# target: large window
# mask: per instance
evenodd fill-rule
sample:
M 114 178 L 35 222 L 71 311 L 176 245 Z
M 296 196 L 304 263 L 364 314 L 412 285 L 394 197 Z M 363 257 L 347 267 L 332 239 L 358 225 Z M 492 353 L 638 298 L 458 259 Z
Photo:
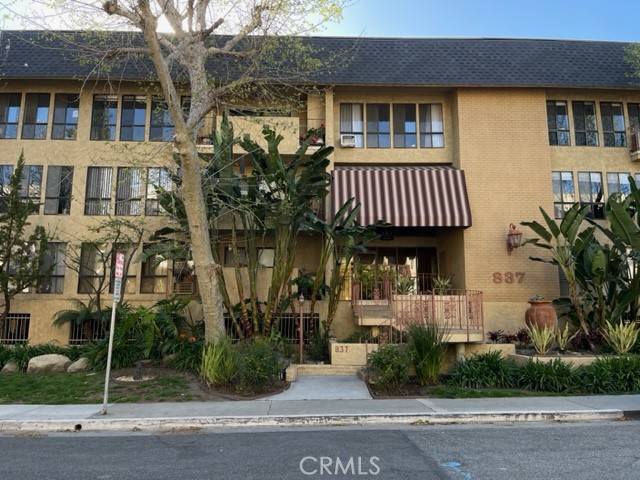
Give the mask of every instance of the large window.
M 22 128 L 22 139 L 46 139 L 47 134 L 48 116 L 49 112 L 50 94 L 45 94 L 30 93 L 26 95 L 24 116 Z
M 149 141 L 157 141 L 168 142 L 173 141 L 174 131 L 174 124 L 169 113 L 166 102 L 164 101 L 163 97 L 153 96 L 151 106 L 150 136 Z
M 13 174 L 13 165 L 0 165 L 0 213 L 4 213 L 7 208 L 7 196 L 9 195 L 11 187 L 11 178 Z
M 549 141 L 549 145 L 556 145 L 563 146 L 570 145 L 569 122 L 567 104 L 565 101 L 547 101 L 547 114 Z
M 594 102 L 579 102 L 575 101 L 572 103 L 575 129 L 575 143 L 579 146 L 599 146 L 596 116 L 595 106 Z
M 54 215 L 59 214 L 68 215 L 70 212 L 72 193 L 74 167 L 70 166 L 49 166 L 47 172 L 47 178 L 44 211 L 45 215 Z
M 173 186 L 169 171 L 163 168 L 150 167 L 147 171 L 147 185 L 145 205 L 145 215 L 150 216 L 156 216 L 161 214 L 165 211 L 161 206 L 158 199 L 158 190 L 171 191 Z
M 442 104 L 419 104 L 419 122 L 420 144 L 420 148 L 440 148 L 444 147 L 443 119 Z
M 115 140 L 118 96 L 112 95 L 95 95 L 93 102 L 92 120 L 90 140 Z
M 599 172 L 578 172 L 579 195 L 581 204 L 590 206 L 590 217 L 596 219 L 600 219 L 604 218 L 604 195 L 602 179 L 602 174 Z
M 340 134 L 346 134 L 353 135 L 355 139 L 355 146 L 361 149 L 364 145 L 364 134 L 363 111 L 363 105 L 355 103 L 344 103 L 340 105 Z
M 20 195 L 23 200 L 33 202 L 34 206 L 33 213 L 37 214 L 39 210 L 39 204 L 41 199 L 42 179 L 42 175 L 43 167 L 38 165 L 24 165 L 21 182 Z
M 626 147 L 626 132 L 623 108 L 621 103 L 601 102 L 600 107 L 602 120 L 602 124 L 604 143 L 605 147 Z
M 151 255 L 142 262 L 141 273 L 141 280 L 140 293 L 167 293 L 168 268 L 169 262 L 168 260 L 164 260 L 156 255 Z M 149 247 L 143 247 L 146 249 Z
M 112 171 L 111 167 L 88 167 L 86 184 L 85 207 L 85 215 L 108 215 L 111 199 L 111 191 Z
M 29 334 L 30 314 L 26 313 L 9 313 L 5 319 L 5 320 L 0 331 L 0 343 L 5 344 L 18 344 L 27 343 L 29 339 Z
M 563 172 L 552 172 L 553 195 L 554 201 L 554 212 L 555 218 L 563 218 L 565 214 L 576 201 L 573 173 L 569 171 L 565 171 Z
M 51 138 L 59 140 L 75 140 L 77 137 L 77 132 L 79 109 L 79 94 L 56 94 L 55 99 L 53 121 L 52 134 Z
M 120 141 L 145 141 L 146 111 L 146 96 L 126 95 L 122 97 L 122 110 L 121 114 Z
M 78 293 L 94 294 L 100 290 L 105 274 L 105 256 L 100 246 L 89 243 L 85 243 L 81 245 L 81 250 L 78 280 Z
M 43 260 L 41 267 L 41 272 L 48 272 L 47 278 L 43 281 L 38 289 L 38 293 L 63 293 L 64 289 L 65 262 L 66 243 L 58 242 L 49 242 Z
M 630 128 L 632 128 L 638 131 L 640 124 L 640 104 L 636 103 L 628 103 L 627 105 L 628 111 Z
M 631 188 L 629 178 L 629 172 L 607 172 L 607 178 L 608 196 L 609 196 L 615 193 L 619 193 L 623 199 L 631 193 Z
M 21 98 L 21 94 L 17 93 L 0 93 L 0 139 L 16 139 L 17 137 Z
M 116 202 L 115 215 L 141 215 L 142 179 L 142 169 L 138 168 L 123 167 L 119 167 L 117 171 Z
M 366 122 L 367 128 L 366 136 L 368 148 L 390 148 L 390 108 L 388 104 L 367 104 L 367 118 Z
M 396 148 L 417 148 L 417 143 L 416 104 L 393 104 L 393 146 Z

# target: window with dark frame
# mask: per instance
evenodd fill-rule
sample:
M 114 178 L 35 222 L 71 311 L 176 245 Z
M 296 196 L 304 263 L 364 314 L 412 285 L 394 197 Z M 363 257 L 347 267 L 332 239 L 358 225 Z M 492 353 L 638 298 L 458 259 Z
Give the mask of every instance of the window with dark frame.
M 77 136 L 77 132 L 79 111 L 79 94 L 55 94 L 53 122 L 51 138 L 57 140 L 76 140 Z
M 417 133 L 416 108 L 416 104 L 393 104 L 393 148 L 417 148 Z
M 21 100 L 22 95 L 19 93 L 0 93 L 0 139 L 16 139 L 17 137 L 20 112 Z
M 78 274 L 78 288 L 77 293 L 92 294 L 96 293 L 105 275 L 104 266 L 104 254 L 100 246 L 90 243 L 83 243 L 81 246 L 79 271 Z
M 29 338 L 30 314 L 28 313 L 9 313 L 5 319 L 0 332 L 0 344 L 11 345 L 20 344 L 24 344 L 28 342 Z
M 566 146 L 570 145 L 570 140 L 569 121 L 567 105 L 566 101 L 556 101 L 552 100 L 547 102 L 547 115 L 549 142 L 549 145 Z
M 618 193 L 622 199 L 626 198 L 631 192 L 631 188 L 629 178 L 629 172 L 607 172 L 607 192 L 608 196 Z
M 50 99 L 50 94 L 46 93 L 28 93 L 25 97 L 25 105 L 21 139 L 46 139 L 47 135 L 47 131 Z
M 11 190 L 11 180 L 13 173 L 14 165 L 0 165 L 0 213 L 6 212 L 7 208 L 7 197 Z
M 73 184 L 73 176 L 74 166 L 49 166 L 47 170 L 47 175 L 45 195 L 44 215 L 55 215 L 59 214 L 66 215 L 70 214 Z
M 603 137 L 605 147 L 626 147 L 627 143 L 626 138 L 626 130 L 622 103 L 600 102 L 600 109 L 602 121 Z
M 169 260 L 163 260 L 159 255 L 152 255 L 144 259 L 141 265 L 141 276 L 140 293 L 144 294 L 153 293 L 165 293 L 169 290 L 167 288 Z M 142 248 L 145 250 L 150 247 L 146 246 Z
M 366 144 L 367 148 L 391 148 L 390 135 L 390 106 L 387 104 L 366 104 Z
M 364 145 L 364 133 L 363 110 L 363 105 L 359 103 L 340 103 L 340 134 L 354 135 L 356 148 L 362 148 Z
M 581 205 L 588 205 L 590 209 L 589 217 L 596 219 L 604 219 L 604 194 L 602 178 L 602 174 L 599 172 L 578 172 L 579 197 Z
M 145 141 L 146 116 L 147 101 L 146 96 L 136 95 L 123 95 L 122 100 L 120 127 L 120 141 Z
M 572 102 L 575 132 L 575 142 L 577 146 L 599 146 L 598 137 L 596 113 L 595 102 L 579 101 Z
M 419 122 L 420 148 L 444 148 L 444 134 L 443 119 L 442 104 L 437 104 L 419 104 Z
M 554 216 L 558 219 L 563 218 L 566 213 L 576 201 L 574 181 L 573 176 L 573 172 L 567 171 L 554 171 L 552 174 L 552 181 L 554 205 Z
M 88 167 L 86 185 L 85 204 L 84 215 L 99 215 L 104 216 L 109 214 L 111 198 L 112 167 Z
M 115 216 L 136 216 L 141 214 L 142 192 L 143 179 L 142 176 L 142 169 L 129 167 L 118 167 L 117 171 L 116 192 Z
M 163 214 L 164 210 L 160 204 L 158 197 L 158 190 L 171 191 L 173 187 L 173 182 L 171 178 L 171 173 L 165 168 L 150 167 L 147 171 L 147 180 L 145 206 L 145 215 L 150 216 L 157 216 Z
M 44 255 L 41 267 L 41 272 L 48 272 L 47 278 L 42 282 L 37 290 L 38 293 L 47 294 L 64 293 L 64 288 L 65 266 L 66 243 L 60 242 L 48 242 L 47 249 Z
M 95 95 L 93 101 L 92 120 L 90 138 L 92 140 L 114 141 L 116 137 L 116 123 L 117 115 L 118 97 L 114 95 Z
M 169 142 L 173 141 L 175 130 L 173 121 L 169 112 L 168 107 L 163 97 L 159 96 L 152 96 L 151 108 L 150 131 L 149 140 L 153 142 Z
M 23 169 L 21 182 L 20 195 L 21 199 L 26 202 L 30 201 L 34 204 L 32 214 L 38 214 L 40 206 L 42 187 L 42 178 L 43 166 L 39 165 L 25 165 Z

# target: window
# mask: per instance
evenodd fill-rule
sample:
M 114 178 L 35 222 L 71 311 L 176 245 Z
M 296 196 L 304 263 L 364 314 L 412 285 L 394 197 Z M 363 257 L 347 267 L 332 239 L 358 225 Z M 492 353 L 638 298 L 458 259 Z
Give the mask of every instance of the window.
M 554 199 L 554 212 L 555 218 L 563 218 L 565 214 L 576 201 L 573 174 L 574 173 L 565 171 L 566 172 L 552 172 L 553 197 Z
M 420 148 L 440 148 L 444 147 L 442 104 L 419 104 Z
M 598 135 L 595 108 L 595 104 L 592 102 L 572 102 L 575 128 L 575 144 L 581 146 L 598 146 Z
M 621 103 L 601 102 L 600 106 L 604 143 L 604 147 L 626 147 L 626 132 L 623 108 Z
M 39 212 L 39 205 L 41 198 L 42 175 L 43 167 L 34 165 L 25 165 L 23 169 L 20 192 L 20 197 L 25 201 L 30 201 L 34 203 L 34 208 L 33 213 L 36 214 Z
M 396 148 L 415 148 L 417 145 L 416 104 L 393 104 L 393 146 Z
M 92 140 L 115 140 L 117 108 L 117 96 L 113 95 L 95 95 L 93 102 L 92 120 L 90 138 Z
M 636 103 L 627 103 L 629 119 L 630 128 L 634 129 L 638 131 L 640 124 L 640 104 Z
M 607 175 L 607 180 L 608 194 L 609 196 L 615 193 L 619 193 L 623 199 L 631 193 L 631 189 L 628 172 L 617 172 L 613 173 L 609 172 Z
M 92 318 L 80 323 L 72 322 L 70 326 L 69 345 L 80 345 L 92 341 L 102 340 L 108 337 L 108 325 L 100 319 Z
M 142 180 L 142 169 L 138 168 L 119 167 L 117 171 L 116 198 L 115 215 L 141 215 Z
M 111 189 L 112 169 L 109 167 L 88 167 L 86 184 L 85 207 L 85 215 L 108 215 L 111 198 Z
M 79 94 L 56 94 L 55 97 L 53 121 L 52 134 L 51 138 L 59 140 L 75 140 L 77 137 L 77 130 L 79 110 Z
M 9 195 L 11 186 L 11 180 L 13 173 L 13 165 L 0 165 L 0 213 L 4 213 L 7 208 L 7 201 L 6 197 Z
M 121 291 L 130 294 L 136 293 L 136 275 L 131 266 L 132 257 L 137 249 L 137 246 L 129 244 L 113 244 L 113 250 L 111 254 L 110 271 L 109 293 L 113 295 L 115 286 L 115 274 L 117 257 L 116 253 L 120 252 L 124 253 L 124 276 L 122 279 Z
M 17 93 L 0 93 L 0 139 L 17 139 L 17 134 L 21 100 L 21 94 Z
M 18 344 L 27 343 L 29 335 L 30 314 L 26 313 L 9 313 L 5 319 L 3 326 L 2 324 L 0 343 L 5 344 Z
M 168 260 L 163 260 L 159 255 L 151 255 L 142 262 L 141 273 L 141 280 L 140 293 L 166 293 L 167 291 L 168 268 L 169 262 Z M 144 249 L 149 248 L 146 245 Z
M 38 289 L 38 293 L 63 293 L 64 287 L 65 264 L 64 264 L 66 249 L 66 243 L 58 242 L 49 242 L 43 260 L 41 267 L 41 272 L 49 272 L 48 276 L 41 284 Z
M 50 94 L 42 94 L 30 93 L 26 95 L 24 116 L 22 128 L 22 139 L 46 139 L 50 98 Z
M 372 148 L 390 148 L 390 109 L 388 104 L 367 104 L 367 147 Z
M 153 96 L 151 106 L 150 136 L 149 141 L 157 141 L 168 142 L 173 141 L 174 131 L 174 124 L 169 113 L 167 105 L 163 98 L 158 96 Z
M 580 203 L 583 205 L 589 205 L 591 211 L 589 215 L 591 218 L 598 219 L 604 218 L 604 205 L 603 198 L 604 196 L 602 180 L 602 176 L 600 172 L 578 172 L 578 176 Z
M 100 290 L 105 275 L 104 268 L 104 255 L 98 245 L 88 243 L 84 243 L 81 247 L 80 263 L 79 267 L 78 286 L 78 293 L 93 294 Z
M 547 114 L 549 141 L 549 145 L 556 145 L 563 146 L 570 145 L 569 124 L 567 105 L 565 101 L 547 101 Z
M 156 168 L 155 167 L 147 169 L 147 185 L 145 205 L 145 215 L 150 216 L 156 216 L 161 214 L 165 211 L 161 206 L 158 199 L 158 190 L 171 191 L 173 185 L 169 171 L 163 168 Z
M 364 145 L 364 139 L 363 108 L 362 104 L 357 104 L 345 103 L 340 105 L 340 133 L 353 135 L 355 138 L 355 144 L 357 148 L 362 148 Z
M 47 172 L 47 179 L 44 210 L 45 215 L 56 214 L 61 214 L 68 215 L 70 212 L 72 193 L 73 179 L 73 172 L 74 168 L 71 166 L 49 166 Z
M 120 141 L 145 141 L 146 111 L 146 96 L 125 95 L 122 99 L 122 109 L 121 116 Z

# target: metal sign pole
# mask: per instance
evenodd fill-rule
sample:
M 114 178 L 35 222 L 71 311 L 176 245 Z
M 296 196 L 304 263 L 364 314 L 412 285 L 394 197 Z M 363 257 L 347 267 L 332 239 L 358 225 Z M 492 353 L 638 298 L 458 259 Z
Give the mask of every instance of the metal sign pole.
M 107 415 L 109 380 L 110 376 L 114 334 L 117 305 L 119 303 L 121 296 L 121 288 L 124 264 L 124 253 L 120 252 L 116 252 L 116 257 L 115 274 L 113 300 L 109 333 L 109 340 L 107 361 L 105 377 L 105 381 L 103 403 L 102 414 Z

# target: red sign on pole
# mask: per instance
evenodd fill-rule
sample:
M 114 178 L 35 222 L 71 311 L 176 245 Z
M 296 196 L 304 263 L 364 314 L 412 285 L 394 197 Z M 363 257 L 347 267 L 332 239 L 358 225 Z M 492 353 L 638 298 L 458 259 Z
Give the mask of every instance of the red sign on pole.
M 115 274 L 115 278 L 123 279 L 124 261 L 124 253 L 120 252 L 116 252 Z

